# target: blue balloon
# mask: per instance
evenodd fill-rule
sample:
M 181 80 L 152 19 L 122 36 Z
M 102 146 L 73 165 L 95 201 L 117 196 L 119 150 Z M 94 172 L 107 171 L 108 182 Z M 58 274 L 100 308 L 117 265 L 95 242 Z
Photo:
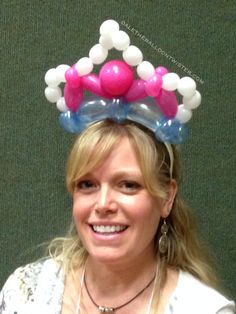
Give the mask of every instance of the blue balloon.
M 68 111 L 61 113 L 59 117 L 59 122 L 62 127 L 68 132 L 73 133 L 79 133 L 83 131 L 87 126 L 85 122 L 81 119 L 80 118 L 77 113 L 71 112 L 69 109 Z
M 113 99 L 112 102 L 111 102 L 107 104 L 108 110 L 108 117 L 113 120 L 119 123 L 120 123 L 124 122 L 127 118 L 128 108 L 127 104 L 121 99 Z
M 128 110 L 127 119 L 138 123 L 143 125 L 148 128 L 154 132 L 156 130 L 158 122 L 162 116 L 162 115 L 158 107 L 152 98 L 146 98 L 146 99 L 134 102 L 128 104 Z
M 186 125 L 185 124 L 181 124 L 177 119 L 170 119 L 164 118 L 162 117 L 158 123 L 157 126 L 155 133 L 156 138 L 163 142 L 167 142 L 171 144 L 180 144 L 185 141 L 188 135 L 188 129 Z
M 60 125 L 67 131 L 71 133 L 80 133 L 91 124 L 95 123 L 95 122 L 107 119 L 111 119 L 119 123 L 121 123 L 127 119 L 128 120 L 134 121 L 145 126 L 154 132 L 156 137 L 160 141 L 172 144 L 179 144 L 185 141 L 188 134 L 188 129 L 186 125 L 181 123 L 176 119 L 169 119 L 163 116 L 158 107 L 153 101 L 148 98 L 144 100 L 130 103 L 126 103 L 124 99 L 120 98 L 109 99 L 97 98 L 90 98 L 82 103 L 76 113 L 69 110 L 60 114 L 59 119 Z
M 91 124 L 97 121 L 104 120 L 108 118 L 108 112 L 107 107 L 110 100 L 99 98 L 91 98 L 86 101 L 82 102 L 77 112 L 77 114 L 80 118 L 83 121 L 89 124 Z

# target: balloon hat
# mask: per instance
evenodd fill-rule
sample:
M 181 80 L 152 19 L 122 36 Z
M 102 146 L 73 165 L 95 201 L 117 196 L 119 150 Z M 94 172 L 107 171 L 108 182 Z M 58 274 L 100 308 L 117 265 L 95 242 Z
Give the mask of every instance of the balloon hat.
M 63 128 L 72 133 L 79 133 L 91 124 L 104 119 L 112 119 L 120 123 L 126 120 L 135 121 L 145 126 L 153 131 L 157 139 L 165 143 L 178 144 L 184 141 L 188 133 L 186 123 L 192 118 L 192 110 L 198 107 L 201 102 L 201 95 L 196 89 L 196 82 L 190 77 L 180 77 L 174 73 L 169 73 L 165 67 L 159 65 L 156 69 L 149 61 L 143 61 L 143 55 L 139 48 L 130 44 L 130 37 L 123 31 L 119 30 L 119 24 L 113 20 L 107 20 L 101 24 L 99 42 L 90 49 L 88 57 L 84 57 L 72 66 L 60 65 L 47 71 L 45 78 L 46 85 L 45 94 L 48 101 L 56 104 L 60 112 L 59 121 Z M 113 48 L 122 51 L 123 61 L 119 60 L 109 61 L 102 66 L 98 75 L 92 73 L 94 65 L 102 64 L 108 56 L 108 51 Z M 84 99 L 84 90 L 91 92 L 94 96 L 88 99 Z M 175 90 L 184 98 L 179 106 L 175 92 Z M 136 67 L 137 75 L 140 79 L 135 79 L 133 67 Z M 62 95 L 61 82 L 64 86 L 64 96 Z

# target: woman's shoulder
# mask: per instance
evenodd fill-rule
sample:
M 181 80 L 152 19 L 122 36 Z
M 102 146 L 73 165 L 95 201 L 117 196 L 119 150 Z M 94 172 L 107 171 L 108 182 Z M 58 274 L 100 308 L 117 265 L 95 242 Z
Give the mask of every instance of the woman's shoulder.
M 219 314 L 223 313 L 227 314 L 231 314 L 235 313 L 235 306 L 234 302 L 229 300 L 215 289 L 208 286 L 192 275 L 188 272 L 180 271 L 178 283 L 176 289 L 171 298 L 170 306 L 176 310 L 170 313 L 182 314 L 189 313 L 189 310 L 193 314 L 197 313 L 206 314 Z
M 36 304 L 41 299 L 46 296 L 44 291 L 47 291 L 47 299 L 50 298 L 51 291 L 55 291 L 58 287 L 62 288 L 63 284 L 63 275 L 59 265 L 51 259 L 46 259 L 19 267 L 10 275 L 2 289 L 0 296 L 0 313 L 9 313 L 14 312 L 19 313 L 23 311 L 19 310 L 23 305 L 26 313 L 26 306 Z
M 45 277 L 50 274 L 50 277 L 57 274 L 60 270 L 59 266 L 54 260 L 50 259 L 43 259 L 36 262 L 25 265 L 18 268 L 10 275 L 5 284 L 3 288 L 4 289 L 11 287 L 21 287 L 22 290 L 24 287 L 31 291 L 35 290 L 35 289 L 38 284 L 41 277 Z

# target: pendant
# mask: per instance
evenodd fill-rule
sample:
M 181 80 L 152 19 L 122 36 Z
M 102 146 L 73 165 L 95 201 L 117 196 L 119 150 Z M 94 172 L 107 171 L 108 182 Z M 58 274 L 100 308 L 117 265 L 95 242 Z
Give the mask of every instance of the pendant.
M 113 313 L 114 312 L 114 308 L 110 307 L 103 306 L 99 306 L 98 309 L 101 313 Z

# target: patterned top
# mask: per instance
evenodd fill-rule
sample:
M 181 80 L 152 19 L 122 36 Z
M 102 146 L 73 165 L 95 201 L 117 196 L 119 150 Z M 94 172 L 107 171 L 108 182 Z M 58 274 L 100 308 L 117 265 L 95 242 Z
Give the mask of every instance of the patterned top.
M 0 293 L 0 314 L 61 314 L 62 299 L 64 288 L 64 281 L 65 277 L 61 268 L 53 260 L 49 259 L 18 268 L 8 279 Z M 234 302 L 228 300 L 215 290 L 207 286 L 186 272 L 180 271 L 178 282 L 177 286 L 171 297 L 168 305 L 164 314 L 235 314 L 235 306 Z

